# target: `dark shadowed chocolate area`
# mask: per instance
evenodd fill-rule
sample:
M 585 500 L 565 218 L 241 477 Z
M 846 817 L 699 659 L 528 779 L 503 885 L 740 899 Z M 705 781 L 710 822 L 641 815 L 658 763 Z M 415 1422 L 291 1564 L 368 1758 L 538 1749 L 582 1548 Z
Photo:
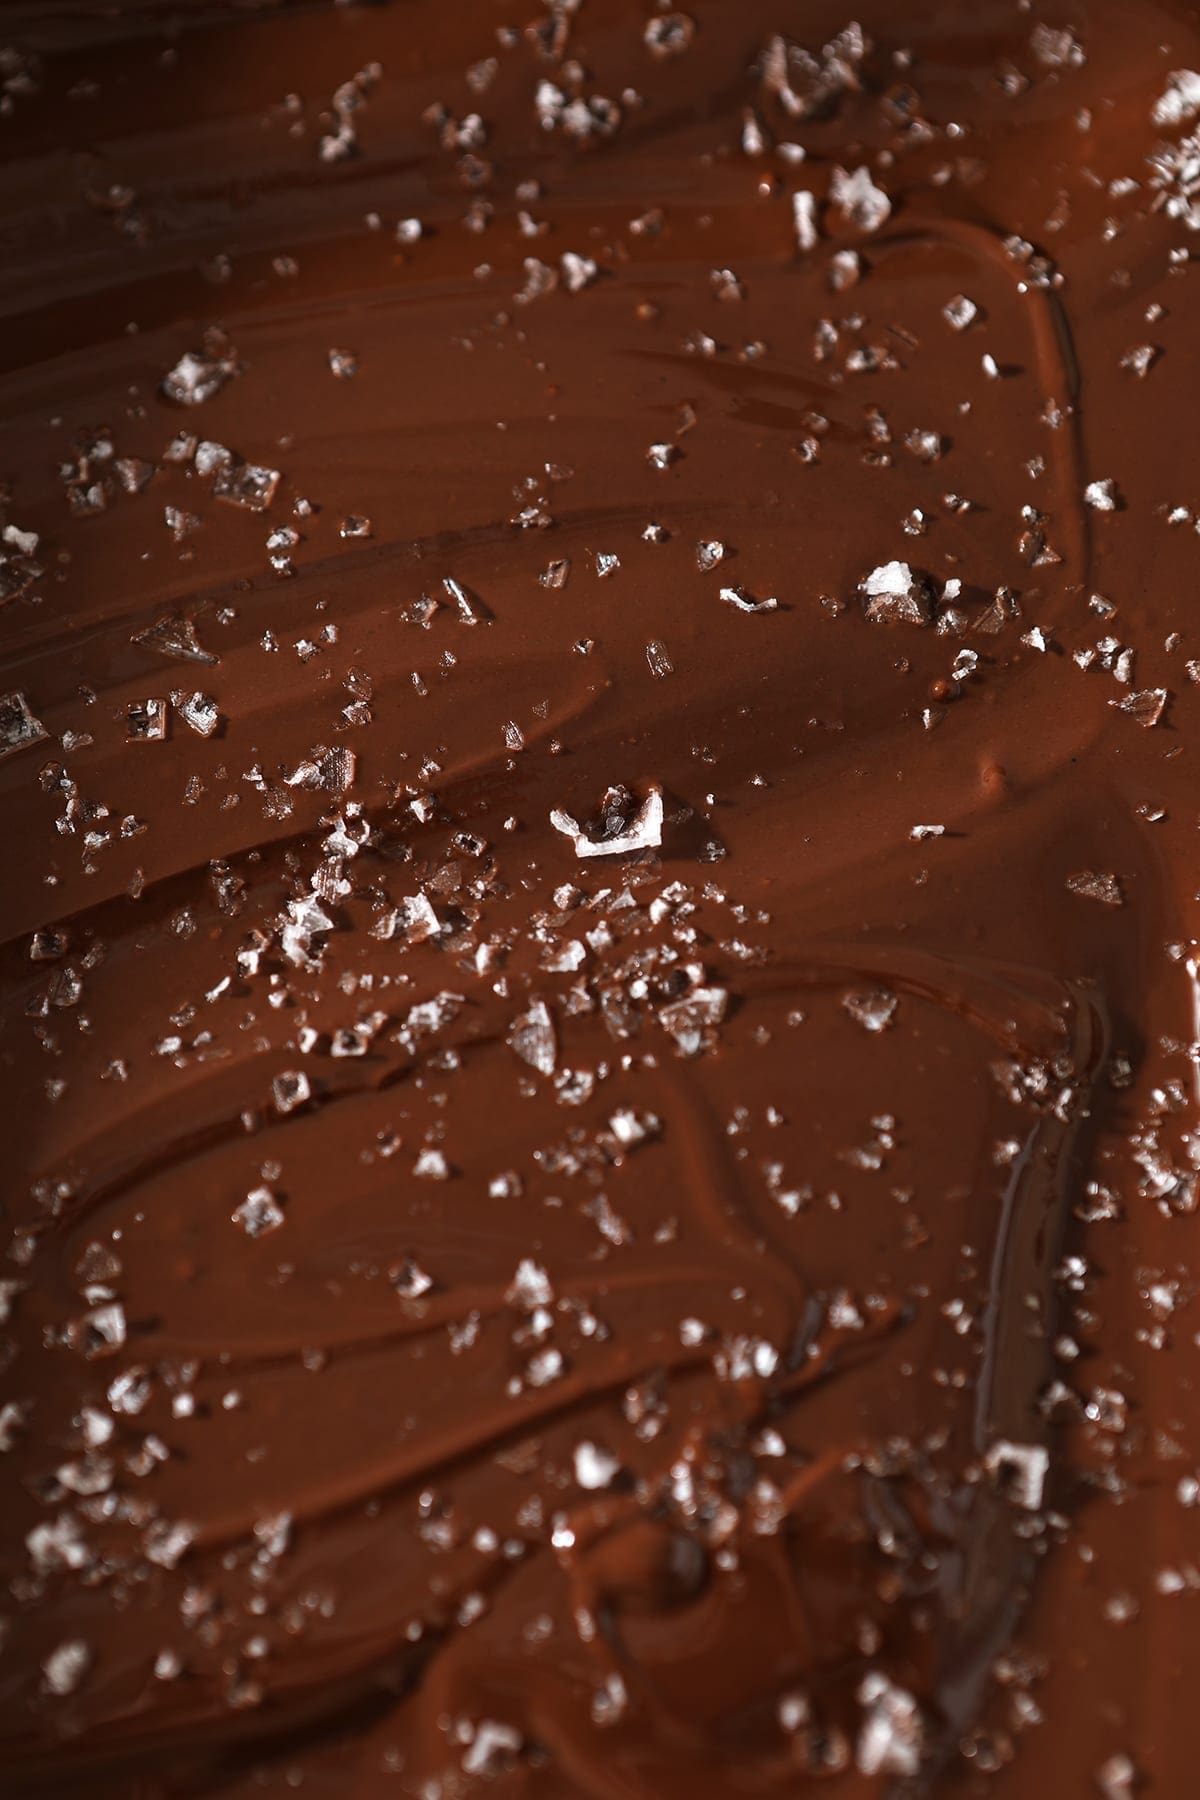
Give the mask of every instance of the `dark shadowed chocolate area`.
M 323 1796 L 325 1800 L 720 1800 L 818 1793 L 1122 1800 L 1193 1795 L 1200 1752 L 1200 1418 L 1197 1414 L 1200 606 L 1200 14 L 1179 0 L 689 0 L 684 11 L 625 0 L 177 6 L 48 0 L 0 12 L 0 1788 L 11 1797 Z

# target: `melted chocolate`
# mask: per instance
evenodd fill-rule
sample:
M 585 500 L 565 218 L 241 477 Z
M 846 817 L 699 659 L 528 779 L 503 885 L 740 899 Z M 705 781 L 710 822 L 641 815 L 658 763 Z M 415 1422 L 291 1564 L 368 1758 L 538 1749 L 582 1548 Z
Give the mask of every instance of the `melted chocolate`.
M 1184 1795 L 1194 1782 L 1197 1570 L 1195 979 L 1195 343 L 1200 35 L 1191 5 L 883 3 L 691 0 L 686 14 L 599 0 L 530 19 L 485 0 L 385 6 L 6 8 L 2 31 L 0 763 L 4 1202 L 0 1753 L 10 1795 L 584 1796 L 622 1800 L 797 1794 Z

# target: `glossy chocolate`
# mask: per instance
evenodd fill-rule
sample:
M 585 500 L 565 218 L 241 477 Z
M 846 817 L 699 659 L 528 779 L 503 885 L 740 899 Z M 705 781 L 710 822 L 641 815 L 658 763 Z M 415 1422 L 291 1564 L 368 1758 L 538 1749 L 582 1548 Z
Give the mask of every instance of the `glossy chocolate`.
M 0 1518 L 0 1761 L 9 1795 L 698 1800 L 784 1795 L 1180 1796 L 1194 1791 L 1200 1571 L 1196 1281 L 1197 473 L 1200 34 L 1195 7 L 1161 0 L 865 0 L 691 0 L 685 12 L 587 0 L 535 17 L 490 0 L 372 6 L 8 5 L 0 22 L 0 527 L 0 1085 L 4 1125 Z

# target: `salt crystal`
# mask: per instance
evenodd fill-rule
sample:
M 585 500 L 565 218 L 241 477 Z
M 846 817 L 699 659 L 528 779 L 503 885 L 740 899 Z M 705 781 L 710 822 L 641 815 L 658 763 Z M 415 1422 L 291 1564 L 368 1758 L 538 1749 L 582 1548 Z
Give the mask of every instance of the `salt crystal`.
M 652 54 L 660 58 L 668 58 L 683 54 L 691 45 L 695 31 L 694 21 L 686 14 L 679 12 L 671 12 L 649 19 L 644 29 L 644 42 Z
M 424 893 L 403 897 L 394 915 L 394 929 L 398 929 L 407 944 L 417 944 L 439 935 L 442 930 L 442 924 L 432 904 Z
M 154 698 L 129 705 L 127 711 L 127 741 L 131 743 L 164 740 L 167 735 L 167 702 L 163 699 Z
M 508 1303 L 528 1312 L 551 1305 L 553 1300 L 553 1290 L 548 1276 L 543 1268 L 531 1259 L 525 1258 L 519 1262 L 513 1280 L 505 1294 Z
M 439 1149 L 432 1147 L 425 1147 L 419 1153 L 414 1166 L 414 1174 L 422 1179 L 439 1180 L 448 1179 L 450 1171 L 446 1158 Z
M 652 783 L 646 798 L 625 831 L 611 837 L 597 841 L 590 839 L 579 823 L 562 809 L 553 809 L 549 821 L 556 830 L 572 839 L 576 855 L 581 858 L 630 853 L 661 845 L 664 808 L 661 787 Z
M 186 352 L 163 379 L 161 386 L 164 396 L 178 404 L 191 406 L 201 404 L 214 396 L 234 372 L 234 365 L 229 359 L 216 359 L 204 354 Z
M 19 692 L 12 691 L 0 695 L 0 759 L 45 740 L 49 734 L 32 712 L 24 695 Z
M 453 603 L 459 617 L 465 624 L 475 625 L 488 619 L 487 609 L 459 581 L 452 577 L 444 577 L 442 585 L 448 597 Z
M 1151 344 L 1142 344 L 1132 348 L 1120 358 L 1120 367 L 1133 374 L 1140 379 L 1145 377 L 1160 354 L 1159 350 Z
M 595 282 L 598 277 L 598 267 L 594 259 L 572 252 L 565 252 L 560 258 L 560 270 L 562 283 L 567 292 L 573 294 L 578 293 Z
M 631 1149 L 656 1137 L 661 1130 L 661 1122 L 656 1115 L 649 1113 L 640 1113 L 631 1108 L 622 1108 L 612 1114 L 608 1122 L 609 1128 L 622 1147 Z
M 77 1690 L 92 1663 L 92 1653 L 82 1640 L 70 1640 L 63 1643 L 48 1656 L 42 1666 L 45 1690 L 56 1697 L 66 1697 Z
M 194 624 L 189 618 L 172 614 L 157 621 L 152 626 L 134 634 L 131 641 L 170 658 L 206 664 L 217 664 L 219 658 L 205 650 L 198 641 Z
M 798 190 L 792 194 L 792 206 L 793 226 L 798 249 L 804 254 L 816 247 L 819 240 L 816 212 L 816 202 L 814 192 L 807 190 Z
M 858 229 L 866 233 L 875 232 L 886 222 L 891 212 L 891 202 L 886 192 L 875 184 L 869 171 L 864 165 L 851 172 L 835 165 L 830 182 L 830 200 L 840 208 L 845 218 Z
M 830 258 L 828 279 L 830 288 L 834 293 L 843 293 L 854 287 L 862 275 L 863 263 L 859 253 L 852 249 L 843 249 L 835 252 Z
M 645 647 L 646 659 L 651 672 L 657 678 L 664 678 L 673 672 L 673 664 L 665 647 L 659 640 L 652 640 Z
M 90 1358 L 101 1356 L 121 1347 L 125 1343 L 127 1335 L 127 1324 L 124 1308 L 117 1302 L 112 1301 L 94 1308 L 83 1316 L 81 1341 L 84 1354 Z
M 311 957 L 312 940 L 315 936 L 333 928 L 333 921 L 325 912 L 315 897 L 307 896 L 301 899 L 288 901 L 286 907 L 288 918 L 281 932 L 281 946 L 285 955 L 296 966 L 310 968 L 314 966 Z
M 1173 127 L 1191 120 L 1200 114 L 1200 73 L 1189 70 L 1178 70 L 1170 73 L 1165 90 L 1155 104 L 1152 113 L 1153 122 L 1160 127 Z
M 1131 1758 L 1123 1753 L 1116 1753 L 1108 1758 L 1096 1771 L 1096 1786 L 1103 1800 L 1133 1800 L 1138 1784 L 1137 1770 Z
M 217 442 L 206 440 L 197 444 L 194 457 L 196 472 L 205 477 L 215 474 L 219 470 L 234 461 L 233 453 L 229 449 Z
M 299 1071 L 283 1071 L 273 1078 L 272 1091 L 275 1107 L 280 1114 L 287 1114 L 306 1104 L 311 1097 L 311 1087 L 307 1075 Z
M 1111 512 L 1117 509 L 1118 499 L 1114 481 L 1111 477 L 1090 481 L 1085 488 L 1084 499 L 1086 504 L 1095 510 Z
M 574 1452 L 574 1467 L 576 1483 L 589 1492 L 609 1487 L 620 1468 L 619 1460 L 608 1451 L 588 1440 L 584 1440 L 577 1445 Z
M 943 309 L 943 315 L 954 330 L 962 331 L 968 328 L 978 315 L 978 306 L 965 295 L 959 294 L 952 297 Z
M 985 1459 L 985 1466 L 996 1478 L 1003 1491 L 1021 1507 L 1031 1511 L 1037 1511 L 1042 1503 L 1046 1475 L 1049 1467 L 1049 1452 L 1044 1446 L 1020 1444 L 1004 1440 L 998 1440 L 989 1447 Z
M 1034 55 L 1047 67 L 1057 68 L 1082 66 L 1085 61 L 1084 51 L 1070 28 L 1055 28 L 1039 22 L 1032 30 L 1030 42 Z
M 412 1257 L 406 1257 L 403 1261 L 391 1274 L 392 1284 L 401 1297 L 408 1300 L 418 1300 L 433 1289 L 434 1283 L 432 1279 L 416 1262 Z
M 148 1560 L 162 1568 L 175 1569 L 195 1541 L 196 1533 L 195 1527 L 184 1521 L 171 1521 L 160 1519 L 153 1522 L 147 1529 L 143 1538 L 143 1549 Z M 164 1460 L 166 1455 L 165 1448 L 156 1460 Z
M 1123 906 L 1123 895 L 1115 874 L 1090 871 L 1080 871 L 1068 876 L 1065 885 L 1070 892 L 1112 907 Z
M 548 1347 L 535 1353 L 528 1361 L 525 1371 L 525 1380 L 531 1387 L 542 1388 L 563 1377 L 566 1371 L 565 1359 L 559 1349 Z
M 217 730 L 222 718 L 212 696 L 199 691 L 188 692 L 176 691 L 171 696 L 174 707 L 190 728 L 205 738 L 211 737 Z
M 720 540 L 700 540 L 696 546 L 696 561 L 698 569 L 702 572 L 708 572 L 724 559 L 726 552 L 726 545 Z
M 873 622 L 928 624 L 933 620 L 933 597 L 931 585 L 927 577 L 914 571 L 907 562 L 893 561 L 876 567 L 860 581 L 859 591 L 865 602 L 866 617 Z
M 719 592 L 721 599 L 741 611 L 756 614 L 768 613 L 778 609 L 778 600 L 774 597 L 768 597 L 756 602 L 741 586 L 722 586 Z
M 462 1770 L 469 1775 L 493 1778 L 504 1773 L 523 1744 L 522 1735 L 511 1726 L 496 1721 L 484 1719 L 477 1724 L 471 1741 L 462 1758 Z
M 284 1214 L 270 1188 L 264 1185 L 252 1190 L 231 1215 L 233 1222 L 241 1226 L 249 1237 L 258 1238 L 280 1227 L 284 1221 Z
M 553 1017 L 544 1001 L 537 999 L 532 1002 L 527 1012 L 515 1020 L 508 1038 L 509 1045 L 521 1059 L 544 1075 L 553 1074 L 557 1063 L 557 1039 Z
M 859 1025 L 873 1033 L 880 1033 L 892 1023 L 897 1007 L 897 997 L 884 989 L 864 992 L 848 993 L 842 997 L 842 1006 Z
M 228 503 L 256 512 L 266 511 L 274 499 L 281 477 L 278 471 L 251 463 L 236 464 L 231 462 L 220 469 L 213 484 L 213 494 Z
M 924 1725 L 914 1697 L 879 1672 L 870 1672 L 859 1684 L 858 1697 L 865 1714 L 858 1737 L 857 1762 L 860 1772 L 867 1775 L 883 1774 L 905 1776 L 917 1775 L 920 1767 Z
M 942 439 L 938 433 L 930 430 L 915 428 L 905 433 L 903 441 L 906 449 L 920 461 L 928 464 L 940 459 L 942 452 Z
M 646 459 L 654 469 L 665 472 L 678 457 L 680 453 L 676 447 L 669 443 L 655 443 L 650 446 L 646 454 Z
M 1168 690 L 1161 688 L 1134 691 L 1117 700 L 1110 700 L 1109 705 L 1130 716 L 1144 728 L 1151 728 L 1157 725 L 1162 718 L 1169 698 Z

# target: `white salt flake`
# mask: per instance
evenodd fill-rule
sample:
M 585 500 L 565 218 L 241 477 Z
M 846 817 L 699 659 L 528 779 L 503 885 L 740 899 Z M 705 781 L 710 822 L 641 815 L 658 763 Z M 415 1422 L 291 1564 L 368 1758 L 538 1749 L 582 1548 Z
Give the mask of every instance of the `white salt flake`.
M 1133 691 L 1117 700 L 1110 700 L 1109 705 L 1132 718 L 1144 728 L 1153 728 L 1162 719 L 1169 697 L 1168 689 L 1160 688 Z
M 1117 877 L 1113 874 L 1091 871 L 1080 871 L 1068 876 L 1065 885 L 1070 892 L 1108 906 L 1117 907 L 1124 905 L 1123 896 Z
M 898 1005 L 896 996 L 885 990 L 847 993 L 842 999 L 842 1006 L 858 1024 L 872 1033 L 880 1033 L 892 1023 Z
M 24 695 L 19 692 L 11 691 L 0 696 L 0 759 L 45 740 L 49 735 L 39 719 L 32 712 Z
M 311 1087 L 307 1075 L 300 1071 L 283 1071 L 275 1076 L 272 1082 L 273 1100 L 278 1113 L 287 1114 L 306 1104 L 311 1097 Z
M 544 1268 L 530 1258 L 524 1258 L 519 1263 L 506 1295 L 506 1302 L 528 1312 L 551 1306 L 554 1297 L 552 1286 Z
M 574 818 L 561 809 L 554 809 L 550 815 L 550 821 L 555 830 L 572 839 L 576 855 L 581 858 L 625 854 L 661 845 L 664 809 L 661 787 L 652 783 L 647 796 L 625 832 L 601 841 L 593 841 Z
M 819 240 L 815 194 L 809 190 L 798 190 L 792 194 L 792 211 L 794 232 L 798 249 L 806 254 L 815 248 Z
M 594 259 L 571 252 L 565 252 L 560 259 L 560 267 L 562 283 L 567 292 L 574 294 L 581 291 L 595 282 L 598 276 L 598 267 Z
M 60 1645 L 46 1659 L 42 1666 L 45 1690 L 56 1697 L 65 1697 L 77 1691 L 93 1660 L 91 1651 L 82 1640 L 69 1640 Z
M 757 601 L 740 586 L 721 586 L 719 593 L 721 599 L 742 612 L 754 614 L 770 613 L 778 609 L 778 600 L 774 597 L 768 597 Z
M 911 1776 L 919 1772 L 924 1731 L 920 1710 L 913 1696 L 893 1683 L 882 1673 L 873 1671 L 864 1677 L 858 1689 L 858 1698 L 865 1711 L 857 1742 L 857 1764 L 861 1774 Z
M 574 1463 L 575 1479 L 581 1488 L 591 1491 L 607 1488 L 619 1472 L 620 1464 L 616 1457 L 590 1440 L 584 1440 L 577 1445 L 574 1452 Z
M 462 1758 L 462 1770 L 469 1775 L 493 1778 L 504 1773 L 522 1747 L 523 1739 L 519 1731 L 509 1725 L 491 1720 L 481 1720 L 476 1727 L 471 1741 Z
M 551 1075 L 556 1068 L 558 1049 L 554 1020 L 544 1000 L 535 999 L 525 1013 L 514 1021 L 508 1040 L 511 1047 L 520 1058 L 544 1075 Z
M 1178 70 L 1170 73 L 1165 90 L 1155 104 L 1152 113 L 1153 122 L 1160 127 L 1173 127 L 1192 120 L 1200 113 L 1200 73 L 1190 70 Z
M 1116 510 L 1119 497 L 1116 490 L 1115 482 L 1111 477 L 1090 481 L 1085 488 L 1084 495 L 1085 503 L 1095 510 L 1111 512 Z
M 1049 1452 L 1044 1446 L 1021 1444 L 998 1439 L 987 1451 L 984 1464 L 1006 1494 L 1018 1505 L 1027 1510 L 1037 1511 L 1042 1503 L 1045 1481 L 1049 1466 Z
M 234 364 L 228 359 L 217 359 L 201 353 L 186 352 L 164 377 L 161 385 L 164 395 L 177 404 L 191 406 L 201 404 L 214 396 L 226 382 L 234 371 Z
M 832 203 L 840 208 L 845 218 L 858 229 L 868 234 L 879 230 L 890 216 L 892 208 L 890 198 L 874 181 L 869 170 L 864 165 L 851 172 L 839 167 L 833 169 L 830 186 L 830 198 Z
M 877 623 L 897 623 L 930 624 L 933 617 L 933 598 L 931 585 L 926 577 L 914 571 L 907 562 L 896 560 L 872 569 L 860 582 L 859 591 L 864 600 L 867 619 Z
M 948 301 L 943 309 L 943 315 L 952 328 L 957 331 L 966 330 L 978 316 L 978 307 L 970 298 L 962 294 L 957 294 Z
M 174 707 L 190 728 L 205 738 L 213 736 L 221 723 L 221 717 L 216 702 L 212 696 L 199 691 L 188 692 L 176 691 L 171 696 Z
M 284 1214 L 270 1188 L 264 1185 L 253 1189 L 232 1213 L 232 1221 L 240 1226 L 250 1238 L 258 1238 L 280 1227 L 284 1221 Z

